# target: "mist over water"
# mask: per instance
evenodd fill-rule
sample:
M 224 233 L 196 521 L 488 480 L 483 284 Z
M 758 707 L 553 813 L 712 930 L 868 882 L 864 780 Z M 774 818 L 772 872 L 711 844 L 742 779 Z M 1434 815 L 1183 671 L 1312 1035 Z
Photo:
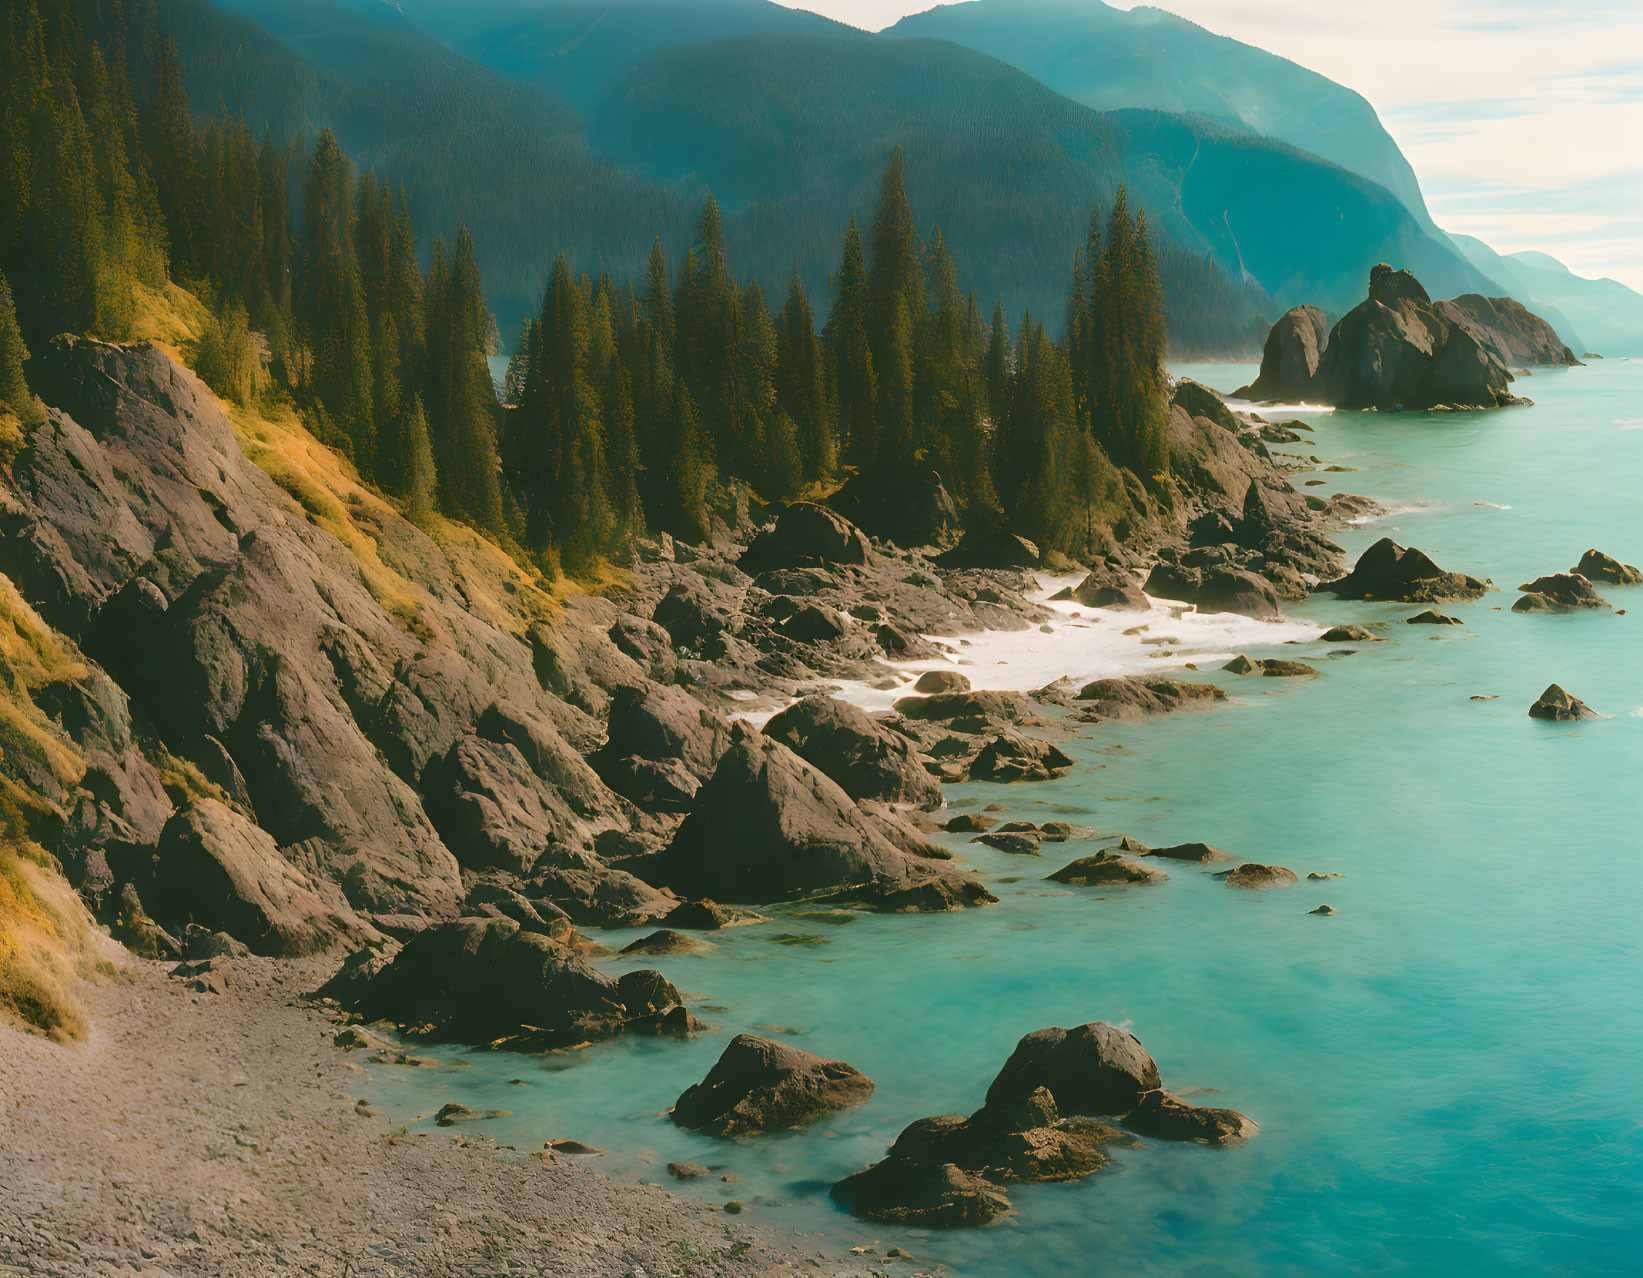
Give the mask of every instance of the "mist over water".
M 1317 680 L 1214 677 L 1233 695 L 1220 709 L 1097 731 L 1066 746 L 1080 765 L 1056 783 L 950 787 L 953 811 L 1004 803 L 1003 818 L 1062 819 L 1158 844 L 1198 840 L 1302 874 L 1295 888 L 1250 894 L 1182 865 L 1162 886 L 1103 891 L 1041 882 L 1057 866 L 1102 844 L 1046 845 L 1044 858 L 1016 858 L 940 835 L 1002 900 L 998 906 L 946 916 L 775 916 L 771 923 L 712 934 L 707 954 L 610 963 L 659 968 L 721 1032 L 688 1042 L 636 1040 L 543 1057 L 416 1048 L 467 1068 L 375 1071 L 378 1102 L 406 1123 L 450 1100 L 513 1112 L 478 1129 L 527 1150 L 566 1136 L 614 1151 L 598 1163 L 611 1175 L 667 1182 L 666 1161 L 689 1158 L 741 1179 L 681 1182 L 679 1194 L 748 1203 L 743 1219 L 848 1245 L 878 1241 L 966 1275 L 1477 1274 L 1634 1273 L 1643 1250 L 1643 667 L 1643 588 L 1598 587 L 1626 615 L 1518 616 L 1509 611 L 1518 582 L 1571 567 L 1588 547 L 1643 561 L 1643 362 L 1607 361 L 1520 382 L 1536 407 L 1457 415 L 1318 414 L 1308 442 L 1275 448 L 1355 469 L 1295 477 L 1378 498 L 1397 512 L 1342 537 L 1353 555 L 1384 534 L 1502 588 L 1474 603 L 1443 606 L 1461 627 L 1402 626 L 1417 607 L 1314 599 L 1290 612 L 1318 624 L 1387 622 L 1385 644 L 1250 647 L 1317 665 Z M 987 1230 L 933 1234 L 854 1221 L 830 1203 L 828 1185 L 878 1158 L 906 1122 L 931 1113 L 972 1111 L 1021 1033 L 1098 1018 L 1132 1029 L 1158 1061 L 1166 1086 L 1197 1102 L 1236 1107 L 1262 1124 L 1253 1142 L 1228 1150 L 1147 1142 L 1076 1185 L 1011 1187 L 1017 1216 Z M 678 1130 L 662 1114 L 741 1030 L 778 1038 L 861 1067 L 879 1086 L 867 1107 L 802 1133 L 727 1144 Z M 1567 726 L 1530 721 L 1527 706 L 1554 680 L 1610 718 Z M 1178 369 L 1224 390 L 1248 380 L 1253 369 L 1228 365 Z M 598 936 L 615 949 L 640 933 Z M 1306 883 L 1309 870 L 1347 877 Z

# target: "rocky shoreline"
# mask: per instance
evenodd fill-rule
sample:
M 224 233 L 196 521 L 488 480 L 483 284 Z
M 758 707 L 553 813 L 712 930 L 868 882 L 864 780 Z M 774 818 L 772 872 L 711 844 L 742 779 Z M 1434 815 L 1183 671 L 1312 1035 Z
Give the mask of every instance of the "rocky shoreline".
M 1074 761 L 1057 747 L 1070 733 L 1206 703 L 1220 690 L 1191 678 L 1066 679 L 1031 694 L 974 689 L 935 636 L 1034 631 L 1059 618 L 1035 598 L 1037 547 L 978 536 L 917 550 L 871 539 L 827 506 L 795 502 L 781 510 L 730 502 L 711 543 L 643 542 L 625 579 L 601 596 L 544 597 L 515 566 L 455 528 L 432 537 L 360 487 L 305 437 L 230 418 L 189 373 L 155 348 L 64 342 L 52 351 L 49 419 L 7 469 L 0 490 L 0 561 L 82 662 L 84 671 L 49 697 L 52 727 L 85 760 L 83 781 L 29 775 L 49 809 L 53 849 L 74 886 L 114 936 L 166 965 L 96 991 L 93 1036 L 80 1050 L 35 1045 L 21 1058 L 42 1072 L 50 1050 L 98 1054 L 122 1036 L 170 1033 L 185 1070 L 189 1053 L 233 1051 L 254 1021 L 269 1067 L 346 1081 L 349 1063 L 280 1053 L 273 1027 L 314 1039 L 313 1009 L 295 1009 L 298 993 L 334 1014 L 387 1022 L 405 1037 L 541 1051 L 625 1034 L 691 1034 L 701 1029 L 680 995 L 658 972 L 607 976 L 598 928 L 655 926 L 646 943 L 659 954 L 781 901 L 894 913 L 986 908 L 987 890 L 931 838 L 943 783 L 1061 776 Z M 1284 436 L 1183 382 L 1171 413 L 1174 485 L 1104 561 L 1069 588 L 1070 602 L 1110 617 L 1149 604 L 1142 592 L 1263 619 L 1344 571 L 1344 557 L 1327 535 L 1373 507 L 1364 498 L 1321 499 L 1296 490 L 1266 440 Z M 460 1171 L 428 1154 L 400 1182 L 406 1223 L 449 1177 L 507 1182 L 553 1217 L 561 1187 L 514 1184 L 524 1163 L 478 1145 L 463 1146 Z M 190 1227 L 165 1233 L 166 1254 L 213 1273 L 263 1228 L 265 1240 L 303 1231 L 299 1214 L 187 1245 Z M 164 1031 L 150 1014 L 166 1000 L 121 1004 L 124 991 L 186 988 L 187 1032 Z M 144 1247 L 112 1226 L 88 1187 L 79 1246 Z M 881 687 L 895 706 L 876 718 L 825 694 L 846 683 Z M 24 1107 L 39 1119 L 74 1103 L 35 1074 Z M 687 1226 L 656 1204 L 633 1209 L 658 1237 Z M 989 835 L 1038 844 L 1059 834 L 1045 827 Z M 15 1236 L 43 1228 L 20 1198 Z M 346 1089 L 319 1097 L 351 1118 Z M 758 729 L 738 716 L 781 710 Z

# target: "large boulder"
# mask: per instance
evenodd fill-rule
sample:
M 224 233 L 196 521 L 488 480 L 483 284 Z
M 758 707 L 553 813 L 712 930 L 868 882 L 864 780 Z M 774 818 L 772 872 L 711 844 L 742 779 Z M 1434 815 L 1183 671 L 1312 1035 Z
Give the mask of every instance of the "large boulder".
M 969 773 L 970 779 L 1003 782 L 1038 782 L 1057 778 L 1073 765 L 1074 760 L 1054 744 L 1012 731 L 1005 731 L 991 738 L 971 763 Z
M 1077 694 L 1081 719 L 1092 722 L 1136 720 L 1186 709 L 1203 709 L 1227 698 L 1224 690 L 1211 684 L 1162 678 L 1114 677 L 1094 681 L 1084 686 Z
M 418 1034 L 474 1042 L 509 1040 L 517 1045 L 543 1049 L 638 1032 L 685 1034 L 698 1028 L 676 990 L 655 971 L 635 970 L 613 979 L 560 942 L 505 918 L 468 918 L 441 924 L 415 935 L 395 954 L 364 951 L 318 992 L 368 1020 L 387 1020 Z
M 870 545 L 859 529 L 842 516 L 820 504 L 800 501 L 792 503 L 785 509 L 774 524 L 756 537 L 740 560 L 743 570 L 755 574 L 771 569 L 818 565 L 864 565 L 873 557 Z
M 1046 880 L 1067 884 L 1106 886 L 1141 885 L 1154 884 L 1167 881 L 1168 875 L 1163 872 L 1143 866 L 1128 858 L 1107 851 L 1073 861 L 1047 876 Z
M 703 1081 L 687 1089 L 677 1100 L 670 1116 L 677 1125 L 720 1137 L 750 1136 L 802 1127 L 825 1115 L 858 1107 L 872 1097 L 874 1083 L 851 1065 L 743 1033 L 734 1038 Z
M 840 785 L 853 800 L 873 799 L 934 810 L 942 805 L 940 786 L 920 762 L 911 740 L 888 730 L 855 705 L 823 696 L 810 696 L 774 716 L 763 729 L 766 736 L 785 745 Z
M 1485 583 L 1473 577 L 1443 570 L 1421 550 L 1399 546 L 1390 538 L 1382 538 L 1364 552 L 1346 576 L 1318 587 L 1342 597 L 1405 602 L 1438 603 L 1479 598 L 1488 589 Z
M 144 894 L 150 915 L 177 935 L 191 922 L 232 936 L 262 954 L 278 956 L 307 955 L 362 941 L 376 934 L 354 914 L 337 886 L 307 877 L 283 856 L 272 837 L 233 809 L 213 799 L 193 799 L 178 808 L 162 829 L 154 857 L 152 889 Z
M 982 733 L 1003 731 L 1012 726 L 1029 726 L 1043 722 L 1031 703 L 1019 693 L 990 690 L 981 690 L 902 698 L 894 703 L 894 709 L 908 719 L 945 724 L 955 732 Z
M 681 810 L 689 807 L 703 780 L 710 776 L 730 741 L 730 729 L 724 719 L 678 688 L 649 682 L 615 690 L 610 701 L 607 740 L 591 760 L 601 776 L 619 793 L 645 809 Z
M 1262 890 L 1292 886 L 1299 881 L 1295 872 L 1285 867 L 1253 863 L 1243 863 L 1226 874 L 1225 879 L 1226 886 L 1255 890 Z
M 1643 584 L 1643 573 L 1635 566 L 1624 564 L 1606 553 L 1590 549 L 1585 552 L 1577 565 L 1569 571 L 1585 577 L 1590 581 L 1616 585 L 1634 585 Z
M 1041 550 L 1034 542 L 1000 527 L 982 527 L 966 532 L 957 545 L 937 556 L 934 561 L 943 568 L 962 569 L 1032 569 L 1040 563 Z
M 1172 395 L 1172 403 L 1194 417 L 1208 420 L 1228 430 L 1236 432 L 1242 428 L 1237 418 L 1215 391 L 1190 378 L 1181 378 L 1177 384 Z
M 1140 585 L 1126 568 L 1112 563 L 1094 568 L 1070 593 L 1071 599 L 1086 607 L 1131 611 L 1148 611 L 1151 605 Z
M 1156 1064 L 1135 1036 L 1099 1020 L 1069 1029 L 1054 1026 L 1024 1035 L 990 1086 L 986 1098 L 988 1106 L 1003 1106 L 1025 1099 L 1039 1088 L 1046 1089 L 1062 1114 L 1123 1115 L 1134 1109 L 1145 1093 L 1159 1089 L 1162 1084 Z
M 1194 604 L 1202 613 L 1229 612 L 1257 618 L 1277 616 L 1281 610 L 1276 589 L 1270 581 L 1246 569 L 1229 564 L 1210 564 L 1199 566 L 1183 562 L 1158 564 L 1150 572 L 1144 587 L 1145 593 L 1150 596 Z
M 1239 398 L 1261 401 L 1305 399 L 1329 341 L 1327 322 L 1322 311 L 1315 306 L 1299 305 L 1286 312 L 1270 331 L 1264 346 L 1260 369 L 1257 380 L 1234 393 Z
M 1538 596 L 1548 600 L 1566 611 L 1583 608 L 1600 609 L 1610 607 L 1609 603 L 1598 594 L 1589 579 L 1577 573 L 1561 573 L 1545 575 L 1533 581 L 1520 585 L 1519 589 L 1527 596 Z
M 670 843 L 658 853 L 632 861 L 630 868 L 649 881 L 687 896 L 750 904 L 791 899 L 825 891 L 898 883 L 934 872 L 928 862 L 948 857 L 945 851 L 920 837 L 917 856 L 909 855 L 910 833 L 889 830 L 885 822 L 863 811 L 839 785 L 784 745 L 743 724 L 736 724 L 731 745 Z
M 1551 684 L 1528 710 L 1529 717 L 1553 721 L 1574 721 L 1603 717 L 1583 702 L 1571 695 L 1559 685 Z

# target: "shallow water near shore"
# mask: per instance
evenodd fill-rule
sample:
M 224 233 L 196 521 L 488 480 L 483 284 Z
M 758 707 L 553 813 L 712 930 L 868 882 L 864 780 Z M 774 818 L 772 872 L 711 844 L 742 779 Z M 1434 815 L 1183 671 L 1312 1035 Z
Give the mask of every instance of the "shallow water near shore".
M 1180 865 L 1162 885 L 1107 892 L 1041 882 L 1047 872 L 1102 843 L 1046 845 L 1044 858 L 1017 858 L 939 835 L 1003 899 L 993 908 L 930 917 L 792 916 L 712 935 L 709 953 L 609 964 L 660 968 L 720 1032 L 688 1042 L 634 1040 L 542 1057 L 420 1048 L 462 1070 L 375 1070 L 375 1099 L 405 1124 L 451 1100 L 513 1113 L 472 1128 L 527 1149 L 564 1136 L 614 1151 L 598 1161 L 611 1175 L 667 1182 L 667 1161 L 693 1159 L 740 1179 L 681 1182 L 679 1194 L 747 1203 L 744 1220 L 848 1245 L 878 1242 L 967 1275 L 1634 1273 L 1643 1248 L 1643 642 L 1643 588 L 1598 587 L 1625 615 L 1523 616 L 1510 613 L 1516 583 L 1571 566 L 1589 546 L 1643 562 L 1643 363 L 1614 360 L 1522 380 L 1536 406 L 1465 415 L 1302 414 L 1316 434 L 1282 450 L 1354 469 L 1294 477 L 1378 498 L 1396 512 L 1341 537 L 1353 555 L 1384 534 L 1502 587 L 1474 603 L 1443 606 L 1462 626 L 1403 626 L 1414 607 L 1316 598 L 1290 612 L 1316 624 L 1385 622 L 1385 644 L 1247 647 L 1316 664 L 1316 680 L 1214 677 L 1233 697 L 1218 709 L 1094 732 L 1067 745 L 1080 766 L 1047 785 L 951 787 L 952 810 L 1004 804 L 1003 818 L 1062 819 L 1157 844 L 1203 840 L 1240 858 L 1347 876 L 1257 894 Z M 931 1113 L 972 1111 L 1021 1033 L 1098 1018 L 1132 1029 L 1158 1061 L 1167 1086 L 1193 1101 L 1239 1108 L 1262 1124 L 1253 1142 L 1228 1150 L 1147 1142 L 1076 1185 L 1012 1187 L 1015 1217 L 985 1230 L 933 1234 L 852 1221 L 829 1201 L 830 1182 L 877 1159 L 905 1123 Z M 679 1131 L 662 1115 L 741 1030 L 853 1062 L 878 1084 L 868 1106 L 807 1131 L 738 1145 Z M 1610 718 L 1567 726 L 1530 721 L 1526 707 L 1554 680 Z M 1219 364 L 1178 370 L 1225 390 L 1250 379 L 1254 368 Z M 599 936 L 616 948 L 640 933 Z

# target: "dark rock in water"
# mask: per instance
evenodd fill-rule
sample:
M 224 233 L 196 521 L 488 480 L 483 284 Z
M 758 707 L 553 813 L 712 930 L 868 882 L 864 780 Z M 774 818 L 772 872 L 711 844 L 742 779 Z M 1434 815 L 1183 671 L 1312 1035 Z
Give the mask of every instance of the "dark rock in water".
M 1193 417 L 1206 419 L 1230 431 L 1236 432 L 1241 429 L 1241 424 L 1219 395 L 1211 389 L 1189 378 L 1180 378 L 1172 395 L 1172 403 Z
M 1521 614 L 1539 614 L 1564 615 L 1576 611 L 1573 607 L 1540 594 L 1525 594 L 1514 602 L 1511 611 Z
M 688 895 L 751 903 L 792 899 L 825 890 L 898 882 L 914 876 L 922 861 L 948 859 L 946 851 L 920 837 L 888 832 L 884 823 L 864 812 L 837 783 L 779 743 L 738 722 L 732 733 L 732 744 L 697 797 L 695 807 L 663 851 L 631 861 L 630 868 L 654 884 Z M 918 847 L 918 858 L 907 855 L 906 846 Z
M 366 940 L 375 932 L 351 910 L 339 887 L 310 879 L 282 856 L 272 837 L 230 807 L 209 798 L 188 801 L 175 812 L 162 831 L 154 861 L 153 884 L 147 895 L 150 911 L 162 924 L 175 919 L 179 933 L 191 921 L 228 934 L 263 954 L 296 957 Z
M 699 1028 L 674 989 L 656 972 L 635 970 L 613 980 L 564 945 L 538 933 L 524 931 L 510 919 L 462 919 L 436 925 L 411 938 L 396 954 L 376 949 L 359 952 L 318 992 L 368 1020 L 385 1019 L 415 1032 L 468 1041 L 515 1040 L 538 1048 L 613 1037 L 628 1032 L 687 1034 Z
M 1579 563 L 1570 571 L 1586 578 L 1590 581 L 1618 585 L 1634 585 L 1643 584 L 1643 573 L 1636 567 L 1622 563 L 1613 557 L 1594 549 L 1589 549 L 1583 555 Z
M 996 824 L 995 820 L 979 814 L 966 813 L 957 815 L 949 819 L 943 828 L 947 833 L 977 833 L 986 831 Z
M 676 1179 L 694 1179 L 706 1177 L 713 1174 L 710 1168 L 698 1163 L 680 1160 L 668 1163 L 666 1169 L 669 1175 Z
M 1476 323 L 1463 323 L 1441 305 L 1434 306 L 1425 290 L 1408 271 L 1395 271 L 1383 262 L 1371 270 L 1368 299 L 1336 323 L 1308 391 L 1312 397 L 1340 408 L 1416 411 L 1442 406 L 1458 408 L 1490 408 L 1518 402 L 1507 389 L 1513 379 L 1506 367 L 1481 341 Z
M 1552 683 L 1529 709 L 1529 716 L 1538 719 L 1557 721 L 1572 721 L 1603 717 L 1585 704 L 1565 691 L 1561 686 Z
M 671 928 L 689 928 L 695 930 L 714 930 L 761 921 L 763 917 L 748 909 L 723 906 L 711 900 L 702 899 L 682 902 L 662 918 L 662 922 Z
M 1327 321 L 1322 311 L 1314 306 L 1302 305 L 1293 308 L 1280 318 L 1269 333 L 1264 347 L 1259 374 L 1255 382 L 1234 392 L 1237 398 L 1260 401 L 1305 399 L 1329 341 Z
M 1290 660 L 1270 659 L 1261 659 L 1257 662 L 1261 675 L 1265 677 L 1301 677 L 1318 675 L 1318 670 L 1304 663 Z
M 1405 619 L 1406 624 L 1453 625 L 1458 625 L 1462 624 L 1459 619 L 1434 610 L 1428 609 Z
M 1148 855 L 1153 849 L 1128 835 L 1120 835 L 1117 840 L 1107 851 L 1122 852 L 1137 855 Z
M 971 779 L 1005 782 L 1032 782 L 1050 780 L 1060 775 L 1073 765 L 1073 759 L 1053 744 L 1011 732 L 1004 732 L 993 738 L 984 746 L 970 766 Z
M 1334 643 L 1353 642 L 1385 642 L 1384 637 L 1377 635 L 1365 627 L 1357 625 L 1342 625 L 1330 628 L 1319 637 L 1321 641 Z
M 774 525 L 757 536 L 742 557 L 741 568 L 754 574 L 771 569 L 815 565 L 860 565 L 871 561 L 872 552 L 865 535 L 845 518 L 824 506 L 809 502 L 793 502 L 784 510 Z
M 946 1164 L 910 1159 L 887 1159 L 833 1185 L 833 1195 L 859 1217 L 884 1223 L 919 1228 L 944 1228 L 985 1225 L 1012 1209 L 1004 1189 L 986 1177 Z
M 1079 717 L 1087 722 L 1135 720 L 1185 709 L 1204 708 L 1226 698 L 1226 692 L 1213 684 L 1155 678 L 1122 677 L 1102 679 L 1086 685 L 1078 692 L 1076 700 L 1081 703 Z
M 1111 886 L 1134 884 L 1156 884 L 1167 880 L 1168 874 L 1138 864 L 1128 858 L 1104 851 L 1072 862 L 1047 876 L 1046 880 L 1069 884 Z
M 1312 915 L 1318 915 L 1329 916 L 1336 915 L 1340 912 L 1335 908 L 1327 904 L 1323 904 L 1307 912 Z
M 972 841 L 1009 854 L 1018 855 L 1040 855 L 1040 837 L 1037 832 L 1015 831 L 1000 831 L 979 836 Z
M 598 927 L 630 927 L 653 923 L 672 909 L 672 900 L 626 870 L 608 865 L 593 854 L 577 851 L 550 850 L 534 865 L 528 889 L 533 897 L 550 904 L 579 925 Z
M 544 1149 L 559 1154 L 576 1157 L 585 1156 L 598 1156 L 609 1154 L 608 1150 L 587 1144 L 578 1140 L 561 1138 L 545 1142 Z
M 1246 1116 L 1231 1109 L 1194 1107 L 1163 1090 L 1145 1093 L 1138 1105 L 1122 1118 L 1125 1126 L 1139 1134 L 1165 1140 L 1190 1141 L 1213 1145 L 1227 1145 L 1241 1143 L 1258 1133 L 1258 1125 Z
M 1525 366 L 1571 366 L 1580 364 L 1572 352 L 1557 336 L 1551 325 L 1511 298 L 1488 298 L 1473 293 L 1436 303 L 1434 310 L 1463 327 L 1483 349 L 1508 368 L 1521 368 Z
M 1597 593 L 1588 579 L 1579 573 L 1549 574 L 1519 587 L 1526 595 L 1538 595 L 1566 608 L 1609 608 L 1610 604 Z
M 663 929 L 652 933 L 623 947 L 619 953 L 623 955 L 642 955 L 657 956 L 699 952 L 709 947 L 697 939 L 675 931 Z
M 489 1120 L 506 1116 L 510 1112 L 496 1109 L 474 1110 L 457 1102 L 451 1102 L 442 1106 L 434 1116 L 434 1121 L 438 1126 L 447 1127 L 462 1123 Z
M 1364 552 L 1348 575 L 1318 588 L 1343 597 L 1421 603 L 1440 603 L 1479 598 L 1487 590 L 1485 583 L 1472 577 L 1443 570 L 1419 549 L 1401 547 L 1389 538 L 1382 538 Z
M 1088 837 L 1091 832 L 1088 828 L 1076 826 L 1071 823 L 1062 821 L 1049 821 L 1041 824 L 1038 829 L 1042 839 L 1047 842 L 1063 842 Z
M 1024 1035 L 989 1088 L 986 1099 L 988 1107 L 1006 1106 L 1027 1098 L 1040 1087 L 1047 1090 L 1061 1114 L 1120 1115 L 1133 1111 L 1145 1093 L 1161 1088 L 1157 1066 L 1136 1037 L 1104 1022 L 1092 1022 L 1069 1030 L 1055 1026 Z
M 914 692 L 929 695 L 966 692 L 970 690 L 970 680 L 963 674 L 954 670 L 931 670 L 923 673 L 914 684 Z
M 1255 662 L 1246 655 L 1239 654 L 1222 666 L 1221 670 L 1238 675 L 1246 675 L 1255 674 L 1258 668 Z
M 968 531 L 956 546 L 936 557 L 935 562 L 943 568 L 1031 569 L 1040 563 L 1040 549 L 1035 543 L 1001 528 L 988 528 Z
M 670 1117 L 677 1125 L 719 1137 L 750 1136 L 802 1127 L 822 1116 L 858 1107 L 871 1097 L 875 1086 L 865 1075 L 845 1062 L 833 1060 L 743 1033 L 734 1038 L 703 1081 L 687 1089 L 676 1102 Z
M 1229 612 L 1252 617 L 1274 617 L 1281 611 L 1276 591 L 1270 581 L 1244 569 L 1225 565 L 1202 567 L 1161 563 L 1151 570 L 1144 587 L 1146 595 L 1195 604 L 1200 612 Z
M 1234 887 L 1258 890 L 1291 886 L 1298 882 L 1298 876 L 1292 871 L 1284 867 L 1265 865 L 1257 863 L 1243 863 L 1225 875 L 1226 885 Z
M 943 804 L 939 785 L 919 761 L 914 744 L 905 736 L 888 730 L 855 705 L 821 696 L 806 697 L 772 718 L 763 730 L 766 737 L 782 743 L 833 780 L 854 800 L 875 799 L 894 804 L 905 804 L 934 810 Z
M 1186 843 L 1152 849 L 1142 854 L 1170 859 L 1208 864 L 1232 859 L 1228 854 L 1210 845 L 1202 843 Z
M 998 826 L 998 833 L 1025 833 L 1040 834 L 1040 828 L 1036 823 L 1025 821 L 1009 821 Z

